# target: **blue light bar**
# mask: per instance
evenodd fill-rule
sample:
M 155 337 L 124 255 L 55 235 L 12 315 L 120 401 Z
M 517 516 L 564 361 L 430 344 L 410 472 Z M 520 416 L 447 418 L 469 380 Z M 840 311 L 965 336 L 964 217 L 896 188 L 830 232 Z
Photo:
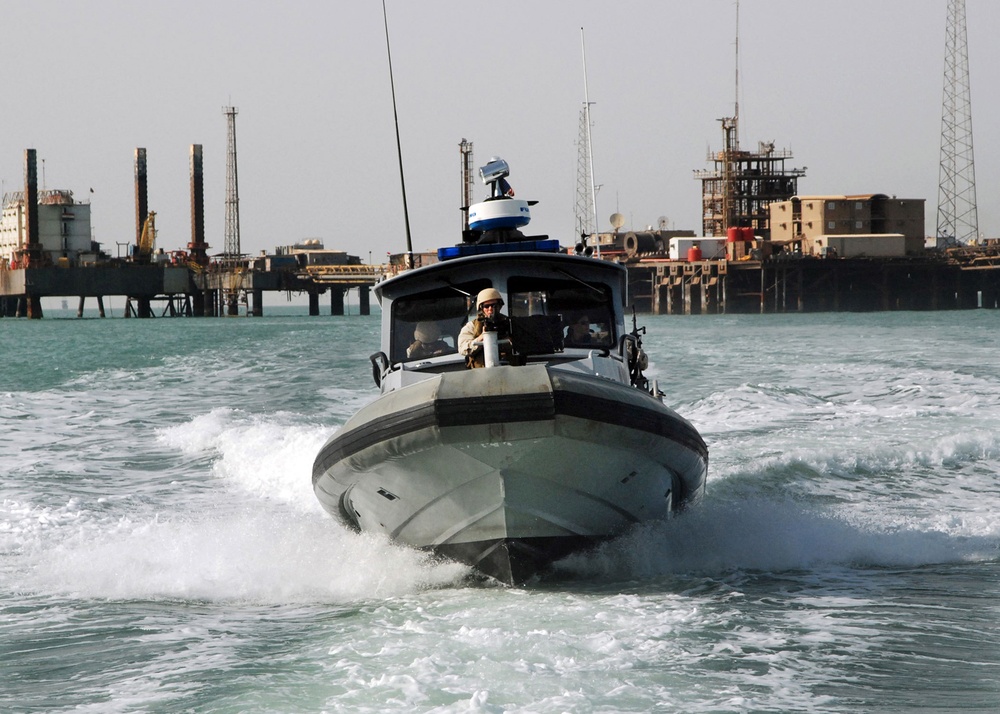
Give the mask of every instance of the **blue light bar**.
M 476 255 L 526 251 L 533 252 L 560 252 L 559 240 L 549 239 L 501 243 L 475 244 L 466 244 L 439 248 L 437 252 L 438 259 L 442 261 L 454 258 Z

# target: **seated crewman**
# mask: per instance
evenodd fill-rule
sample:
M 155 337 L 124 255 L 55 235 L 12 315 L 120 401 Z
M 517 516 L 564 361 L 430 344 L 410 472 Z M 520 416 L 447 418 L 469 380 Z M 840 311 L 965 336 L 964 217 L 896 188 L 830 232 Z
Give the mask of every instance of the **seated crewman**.
M 569 347 L 590 346 L 598 342 L 590 329 L 590 321 L 589 317 L 585 315 L 581 315 L 571 322 L 565 337 L 565 345 Z
M 416 324 L 414 332 L 414 342 L 406 349 L 407 359 L 418 359 L 432 357 L 453 351 L 450 345 L 441 339 L 441 331 L 437 323 L 433 321 L 422 321 Z

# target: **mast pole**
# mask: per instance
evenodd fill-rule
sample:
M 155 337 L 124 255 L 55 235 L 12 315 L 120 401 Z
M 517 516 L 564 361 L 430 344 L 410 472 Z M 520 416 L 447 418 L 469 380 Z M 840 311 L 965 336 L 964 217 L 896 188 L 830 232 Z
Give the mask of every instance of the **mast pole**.
M 581 26 L 581 44 L 583 60 L 585 99 L 584 105 L 586 129 L 587 154 L 589 163 L 591 203 L 593 213 L 591 226 L 595 232 L 595 242 L 598 229 L 596 195 L 596 185 L 594 175 L 594 165 L 592 145 L 589 88 L 587 73 L 584 28 Z M 600 246 L 598 240 L 595 253 L 600 257 Z
M 387 52 L 393 108 L 401 188 L 404 214 L 407 254 L 407 268 L 413 267 L 413 255 L 412 242 L 406 196 L 398 117 L 394 87 L 388 27 L 385 0 L 382 0 Z
M 739 0 L 736 0 L 736 24 L 735 47 L 735 88 L 734 117 L 735 147 L 739 148 Z

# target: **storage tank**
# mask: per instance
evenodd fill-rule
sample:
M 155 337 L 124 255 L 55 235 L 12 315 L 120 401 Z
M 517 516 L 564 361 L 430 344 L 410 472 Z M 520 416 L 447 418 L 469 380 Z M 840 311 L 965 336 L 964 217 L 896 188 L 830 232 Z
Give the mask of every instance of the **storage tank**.
M 630 257 L 643 253 L 647 253 L 662 250 L 662 246 L 658 246 L 657 235 L 647 232 L 627 232 L 624 238 L 623 245 L 626 252 Z

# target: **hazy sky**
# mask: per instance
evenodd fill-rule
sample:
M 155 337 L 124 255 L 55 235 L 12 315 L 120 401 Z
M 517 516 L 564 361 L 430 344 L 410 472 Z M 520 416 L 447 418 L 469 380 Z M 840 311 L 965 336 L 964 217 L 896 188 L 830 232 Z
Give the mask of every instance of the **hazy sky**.
M 23 149 L 36 148 L 46 188 L 72 189 L 78 199 L 91 199 L 94 236 L 114 255 L 116 243 L 134 240 L 133 151 L 148 149 L 149 209 L 157 211 L 158 246 L 172 251 L 190 241 L 188 154 L 191 143 L 204 145 L 206 229 L 213 253 L 223 249 L 226 129 L 222 106 L 237 105 L 242 249 L 251 253 L 311 237 L 369 259 L 404 250 L 405 239 L 381 1 L 371 0 L 312 2 L 7 0 L 3 5 L 4 104 L 0 121 L 0 174 L 5 192 L 23 188 Z M 503 0 L 386 0 L 414 250 L 427 250 L 458 241 L 461 222 L 459 141 L 474 141 L 476 167 L 498 154 L 510 162 L 517 197 L 538 200 L 528 232 L 573 242 L 579 114 L 584 96 L 580 27 L 585 28 L 600 228 L 606 230 L 611 212 L 622 212 L 628 228 L 643 228 L 665 215 L 673 228 L 700 230 L 700 184 L 692 175 L 723 142 L 718 119 L 734 111 L 734 0 Z M 790 166 L 807 167 L 801 194 L 884 193 L 927 200 L 927 234 L 935 233 L 947 0 L 743 0 L 740 5 L 741 146 L 755 150 L 760 139 L 794 151 Z M 1000 1 L 967 0 L 980 233 L 1000 236 L 1000 142 L 994 130 L 1000 110 Z

